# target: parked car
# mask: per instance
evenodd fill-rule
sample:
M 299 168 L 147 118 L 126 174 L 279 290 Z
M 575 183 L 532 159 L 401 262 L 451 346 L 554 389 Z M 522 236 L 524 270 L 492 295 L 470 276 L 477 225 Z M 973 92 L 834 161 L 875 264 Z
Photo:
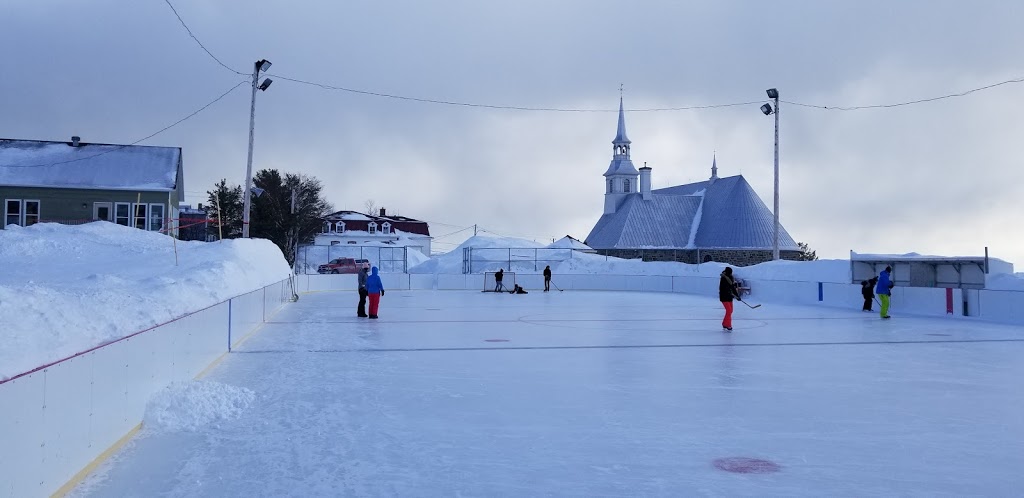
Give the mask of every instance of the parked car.
M 355 262 L 358 268 L 364 268 L 368 270 L 371 269 L 372 266 L 369 260 L 365 259 L 356 259 Z
M 351 274 L 358 273 L 360 268 L 355 259 L 351 258 L 336 258 L 325 264 L 319 266 L 317 272 L 321 274 Z

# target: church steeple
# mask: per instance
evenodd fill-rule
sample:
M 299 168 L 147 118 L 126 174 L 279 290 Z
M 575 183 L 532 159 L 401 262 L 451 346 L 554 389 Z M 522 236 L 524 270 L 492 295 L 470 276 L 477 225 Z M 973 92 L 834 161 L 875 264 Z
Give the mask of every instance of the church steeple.
M 712 171 L 711 180 L 716 179 L 718 178 L 717 169 L 716 158 L 716 154 L 713 154 L 713 160 Z
M 620 94 L 620 106 L 618 116 L 618 120 L 617 133 L 613 141 L 613 151 L 614 155 L 623 155 L 629 158 L 629 150 L 631 142 L 628 138 L 626 132 L 624 114 L 623 99 Z
M 613 155 L 610 165 L 604 174 L 606 187 L 605 192 L 605 214 L 614 213 L 620 203 L 624 201 L 626 197 L 637 192 L 639 172 L 632 163 L 630 156 L 630 141 L 626 135 L 623 100 L 620 94 L 620 104 L 618 116 L 617 132 L 613 142 Z

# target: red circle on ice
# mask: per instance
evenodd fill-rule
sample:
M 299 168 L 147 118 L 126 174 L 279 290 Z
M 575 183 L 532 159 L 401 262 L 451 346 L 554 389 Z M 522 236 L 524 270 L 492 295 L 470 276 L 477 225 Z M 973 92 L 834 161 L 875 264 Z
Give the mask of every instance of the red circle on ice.
M 509 342 L 509 340 L 507 339 L 486 339 L 485 342 Z
M 727 472 L 747 474 L 764 474 L 778 472 L 782 468 L 777 464 L 767 460 L 743 457 L 728 457 L 714 460 L 713 465 L 717 468 Z

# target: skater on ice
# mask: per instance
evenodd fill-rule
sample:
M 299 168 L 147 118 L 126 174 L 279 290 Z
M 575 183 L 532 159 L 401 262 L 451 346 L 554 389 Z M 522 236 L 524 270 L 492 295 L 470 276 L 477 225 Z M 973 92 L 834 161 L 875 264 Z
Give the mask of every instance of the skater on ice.
M 359 300 L 357 308 L 357 317 L 367 317 L 366 310 L 365 308 L 368 294 L 367 289 L 367 281 L 368 277 L 367 270 L 365 267 L 360 269 L 358 276 L 358 288 Z
M 371 270 L 371 274 L 367 279 L 367 285 L 366 287 L 369 299 L 369 319 L 378 319 L 378 311 L 380 299 L 384 294 L 384 288 L 380 277 L 378 274 L 378 269 L 375 265 Z
M 494 274 L 494 278 L 496 283 L 495 292 L 501 292 L 504 288 L 502 283 L 503 275 L 503 268 Z
M 872 305 L 874 298 L 874 288 L 877 283 L 878 277 L 874 277 L 870 279 L 862 281 L 862 295 L 864 299 L 864 302 L 862 310 L 868 312 L 873 312 Z
M 544 292 L 548 292 L 550 289 L 551 277 L 552 273 L 549 265 L 545 267 L 543 272 L 544 282 Z
M 725 314 L 722 323 L 723 329 L 729 331 L 733 330 L 732 325 L 733 299 L 738 297 L 736 288 L 736 284 L 733 278 L 732 267 L 726 267 L 721 274 L 719 293 L 720 300 L 725 310 Z
M 887 266 L 878 276 L 875 291 L 881 302 L 880 316 L 884 319 L 890 318 L 888 311 L 890 306 L 891 290 L 894 286 L 894 284 L 891 280 L 891 267 Z

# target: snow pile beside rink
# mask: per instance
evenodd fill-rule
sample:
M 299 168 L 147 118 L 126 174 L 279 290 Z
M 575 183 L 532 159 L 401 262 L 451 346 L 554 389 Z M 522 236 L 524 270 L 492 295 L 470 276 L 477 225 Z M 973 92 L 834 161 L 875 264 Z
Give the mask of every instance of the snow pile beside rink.
M 487 235 L 478 235 L 469 238 L 456 248 L 444 254 L 433 257 L 426 261 L 409 269 L 409 273 L 432 274 L 461 274 L 463 270 L 463 250 L 471 246 L 476 253 L 473 260 L 492 259 L 498 264 L 502 261 L 507 261 L 508 249 L 524 249 L 522 256 L 534 257 L 532 249 L 545 247 L 544 245 L 528 240 L 509 237 L 503 237 Z M 488 267 L 487 271 L 497 270 L 497 265 L 493 270 Z
M 215 382 L 199 381 L 173 382 L 154 395 L 147 404 L 144 419 L 144 427 L 147 431 L 168 432 L 194 431 L 220 421 L 236 419 L 257 399 L 255 393 L 251 390 Z
M 1002 274 L 990 274 L 986 276 L 985 288 L 989 290 L 1020 291 L 1024 291 L 1024 273 L 1019 273 L 1009 274 L 1006 273 Z
M 0 232 L 0 369 L 1 380 L 88 349 L 101 345 L 287 278 L 290 270 L 280 250 L 269 241 L 260 239 L 226 240 L 214 243 L 176 241 L 165 235 L 105 222 L 96 222 L 77 226 L 43 223 L 24 228 L 11 225 Z

